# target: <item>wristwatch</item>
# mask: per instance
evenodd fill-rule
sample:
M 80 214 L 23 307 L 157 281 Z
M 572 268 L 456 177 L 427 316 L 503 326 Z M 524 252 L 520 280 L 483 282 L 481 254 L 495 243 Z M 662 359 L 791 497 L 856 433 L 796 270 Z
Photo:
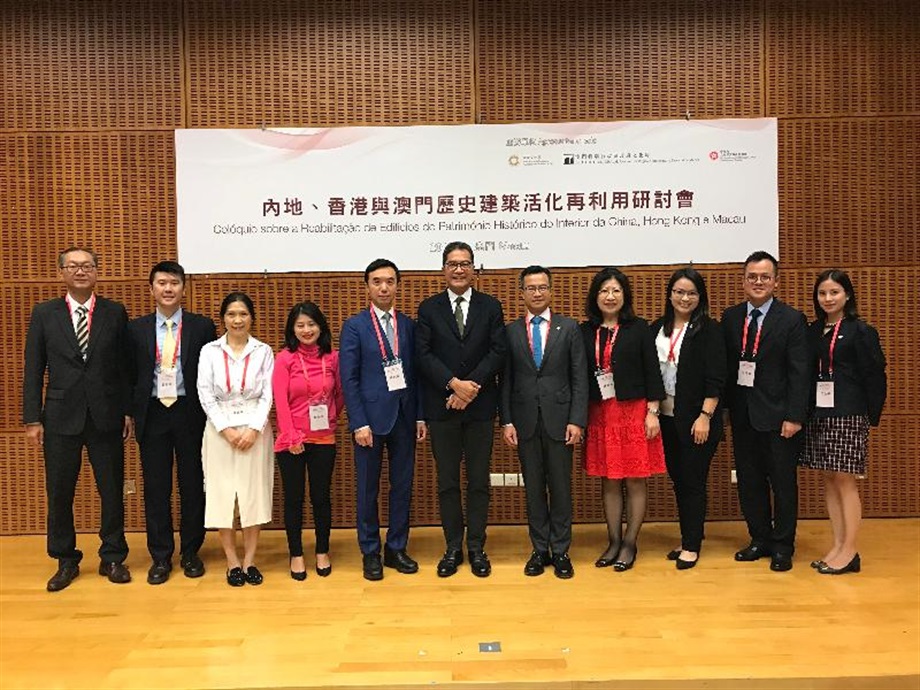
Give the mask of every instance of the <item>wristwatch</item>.
M 704 409 L 701 409 L 700 413 L 705 416 L 711 420 L 714 416 L 714 412 L 709 412 Z

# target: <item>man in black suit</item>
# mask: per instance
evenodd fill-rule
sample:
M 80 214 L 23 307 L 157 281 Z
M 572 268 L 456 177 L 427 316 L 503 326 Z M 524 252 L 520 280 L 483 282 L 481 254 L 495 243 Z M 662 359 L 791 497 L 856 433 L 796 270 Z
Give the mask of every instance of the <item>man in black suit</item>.
M 437 469 L 440 512 L 446 540 L 446 551 L 437 568 L 439 577 L 452 576 L 463 561 L 464 514 L 461 500 L 460 465 L 465 460 L 467 476 L 467 548 L 473 575 L 487 577 L 492 569 L 484 549 L 489 499 L 489 472 L 498 399 L 497 375 L 503 368 L 506 348 L 505 328 L 501 304 L 493 297 L 472 289 L 474 259 L 472 247 L 462 242 L 451 242 L 443 249 L 442 262 L 448 289 L 425 300 L 419 306 L 416 334 L 417 366 L 421 374 L 423 406 Z
M 174 455 L 180 499 L 180 563 L 187 577 L 194 578 L 204 574 L 204 565 L 197 553 L 204 542 L 204 497 L 201 446 L 206 417 L 198 400 L 197 375 L 200 349 L 217 338 L 215 327 L 210 319 L 182 309 L 185 284 L 185 272 L 182 266 L 172 261 L 163 261 L 154 266 L 149 274 L 150 289 L 156 305 L 156 311 L 132 321 L 128 327 L 133 365 L 132 407 L 143 472 L 147 545 L 153 561 L 146 580 L 153 585 L 165 583 L 171 571 L 174 540 L 171 503 Z
M 792 567 L 797 516 L 797 489 L 796 458 L 801 437 L 799 433 L 806 418 L 809 395 L 809 372 L 805 315 L 773 297 L 778 281 L 778 261 L 767 252 L 757 251 L 745 261 L 744 288 L 748 301 L 729 308 L 721 315 L 728 362 L 727 404 L 729 408 L 739 497 L 751 538 L 750 544 L 735 554 L 736 561 L 752 561 L 771 555 L 771 570 L 786 571 Z
M 129 396 L 127 346 L 127 314 L 123 305 L 94 294 L 98 262 L 95 252 L 73 246 L 58 255 L 58 266 L 68 294 L 37 305 L 33 310 L 26 339 L 23 393 L 23 418 L 28 439 L 44 449 L 48 504 L 47 545 L 49 556 L 58 560 L 58 570 L 47 583 L 48 592 L 65 589 L 78 575 L 82 553 L 77 549 L 72 505 L 81 465 L 83 447 L 87 448 L 101 502 L 100 559 L 99 573 L 114 583 L 127 583 L 132 578 L 124 561 L 129 553 L 124 533 L 124 443 L 134 428 L 129 412 Z M 43 388 L 46 372 L 49 386 Z
M 568 552 L 571 541 L 572 511 L 571 483 L 573 448 L 580 442 L 587 422 L 588 392 L 587 361 L 582 337 L 576 321 L 550 311 L 552 295 L 550 270 L 540 266 L 529 266 L 520 273 L 520 285 L 527 312 L 525 316 L 507 325 L 508 354 L 501 385 L 501 419 L 504 441 L 517 448 L 523 472 L 530 537 L 534 549 L 524 568 L 525 576 L 541 575 L 546 565 L 553 564 L 555 576 L 564 579 L 572 578 L 574 571 Z

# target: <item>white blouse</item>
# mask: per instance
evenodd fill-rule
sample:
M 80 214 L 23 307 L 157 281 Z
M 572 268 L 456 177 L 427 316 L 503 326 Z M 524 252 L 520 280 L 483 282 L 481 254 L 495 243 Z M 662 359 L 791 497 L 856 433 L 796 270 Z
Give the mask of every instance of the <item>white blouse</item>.
M 274 353 L 268 345 L 250 336 L 241 354 L 237 357 L 227 343 L 227 335 L 205 345 L 201 350 L 197 382 L 198 391 L 201 404 L 209 420 L 219 432 L 238 424 L 232 422 L 230 410 L 235 406 L 244 405 L 246 409 L 246 426 L 261 432 L 265 426 L 272 404 L 272 374 L 274 363 Z M 229 378 L 229 391 L 227 384 Z

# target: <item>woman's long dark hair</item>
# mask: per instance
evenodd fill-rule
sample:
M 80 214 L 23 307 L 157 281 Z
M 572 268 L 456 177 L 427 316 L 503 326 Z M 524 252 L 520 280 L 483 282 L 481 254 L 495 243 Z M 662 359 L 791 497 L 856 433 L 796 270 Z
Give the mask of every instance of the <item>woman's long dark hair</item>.
M 242 302 L 247 308 L 253 322 L 255 322 L 255 312 L 253 303 L 251 299 L 246 293 L 239 291 L 232 291 L 223 300 L 220 307 L 220 318 L 223 319 L 230 305 L 235 302 Z
M 851 279 L 845 271 L 838 269 L 829 269 L 822 272 L 818 275 L 813 288 L 813 303 L 815 314 L 818 319 L 822 319 L 826 317 L 826 313 L 820 305 L 818 297 L 818 291 L 820 284 L 827 280 L 831 280 L 837 283 L 843 288 L 848 299 L 847 300 L 844 307 L 844 318 L 849 319 L 855 319 L 859 318 L 857 306 L 857 301 L 853 285 Z
M 298 318 L 302 315 L 306 316 L 316 323 L 320 329 L 320 334 L 317 340 L 317 346 L 322 354 L 329 354 L 332 350 L 332 337 L 327 318 L 316 304 L 310 301 L 305 301 L 292 307 L 287 318 L 284 334 L 286 348 L 291 352 L 295 352 L 300 344 L 294 332 L 294 326 Z
M 623 305 L 619 313 L 618 321 L 626 323 L 636 318 L 633 308 L 633 295 L 628 277 L 616 267 L 607 267 L 598 272 L 592 279 L 586 301 L 585 312 L 589 322 L 596 326 L 603 322 L 603 316 L 597 303 L 597 299 L 602 285 L 610 279 L 614 279 L 621 285 L 623 300 Z
M 664 333 L 667 337 L 672 334 L 675 316 L 674 308 L 671 300 L 672 292 L 677 281 L 684 278 L 693 283 L 699 295 L 699 302 L 690 317 L 690 323 L 694 325 L 709 317 L 709 305 L 708 294 L 704 278 L 694 267 L 688 266 L 675 271 L 668 282 L 666 289 L 663 328 Z

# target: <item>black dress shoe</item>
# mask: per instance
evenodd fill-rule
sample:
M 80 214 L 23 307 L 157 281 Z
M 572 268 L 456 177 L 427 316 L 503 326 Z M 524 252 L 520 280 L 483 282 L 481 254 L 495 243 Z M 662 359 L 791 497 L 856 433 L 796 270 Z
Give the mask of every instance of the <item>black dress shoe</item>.
M 768 548 L 753 543 L 735 553 L 734 557 L 735 561 L 742 562 L 749 562 L 759 560 L 760 558 L 770 556 L 771 552 Z
M 452 576 L 456 573 L 459 565 L 463 563 L 463 555 L 461 550 L 447 550 L 437 565 L 437 575 L 443 578 Z
M 468 555 L 470 563 L 471 571 L 475 576 L 483 578 L 489 576 L 491 572 L 491 564 L 488 557 L 484 551 L 470 551 Z
M 290 573 L 291 578 L 296 581 L 305 581 L 307 577 L 307 571 L 295 571 L 291 570 Z
M 202 577 L 205 572 L 205 567 L 203 562 L 197 553 L 181 557 L 180 565 L 183 569 L 185 577 L 190 578 L 195 578 Z
M 544 573 L 545 566 L 552 562 L 549 552 L 541 552 L 534 550 L 531 554 L 524 568 L 524 574 L 531 577 L 538 576 Z
M 118 584 L 123 584 L 131 581 L 131 576 L 128 567 L 122 563 L 106 562 L 102 561 L 99 567 L 99 574 L 107 577 L 110 582 Z
M 859 573 L 861 569 L 861 561 L 860 556 L 857 552 L 852 560 L 846 565 L 840 568 L 834 568 L 824 563 L 817 569 L 819 574 L 832 575 L 840 575 L 848 573 Z
M 47 584 L 47 591 L 54 592 L 62 590 L 69 586 L 79 575 L 79 566 L 74 563 L 69 563 L 65 564 L 61 564 L 55 574 L 49 580 Z
M 684 560 L 679 558 L 675 559 L 676 570 L 685 570 L 690 569 L 696 566 L 700 557 L 696 557 L 698 558 L 692 561 Z
M 385 545 L 383 564 L 387 567 L 394 568 L 399 572 L 405 574 L 413 574 L 418 572 L 418 563 L 408 555 L 405 549 L 397 550 L 391 549 Z
M 666 555 L 666 559 L 670 561 L 674 561 L 678 560 L 683 549 L 680 548 L 669 551 Z
M 783 572 L 791 570 L 793 566 L 792 561 L 792 556 L 788 554 L 774 553 L 771 558 L 770 570 L 777 572 Z
M 810 563 L 810 567 L 817 570 L 820 569 L 821 566 L 826 565 L 825 561 L 818 559 L 820 560 L 814 560 Z
M 554 573 L 557 578 L 564 579 L 571 579 L 574 575 L 574 568 L 567 553 L 565 554 L 557 555 L 553 554 L 552 562 L 554 569 Z
M 621 546 L 609 543 L 607 548 L 595 562 L 595 567 L 599 568 L 603 568 L 612 566 L 616 560 Z
M 262 574 L 256 566 L 252 565 L 245 570 L 245 579 L 248 584 L 253 585 L 261 585 L 264 579 Z
M 619 555 L 613 564 L 613 569 L 618 572 L 624 572 L 633 568 L 638 554 L 638 547 L 634 545 L 632 557 L 628 562 L 619 556 L 622 555 L 624 549 L 621 547 Z
M 383 569 L 381 563 L 380 555 L 376 553 L 363 554 L 363 575 L 365 579 L 372 581 L 378 581 L 383 579 Z
M 155 585 L 163 584 L 168 580 L 172 567 L 170 561 L 154 561 L 147 574 L 147 580 L 148 584 Z
M 245 585 L 246 581 L 246 576 L 241 567 L 235 567 L 228 570 L 226 576 L 228 584 L 233 587 L 241 587 Z
M 327 577 L 331 574 L 332 570 L 331 562 L 329 566 L 323 567 L 316 566 L 315 570 L 318 576 L 323 577 Z

